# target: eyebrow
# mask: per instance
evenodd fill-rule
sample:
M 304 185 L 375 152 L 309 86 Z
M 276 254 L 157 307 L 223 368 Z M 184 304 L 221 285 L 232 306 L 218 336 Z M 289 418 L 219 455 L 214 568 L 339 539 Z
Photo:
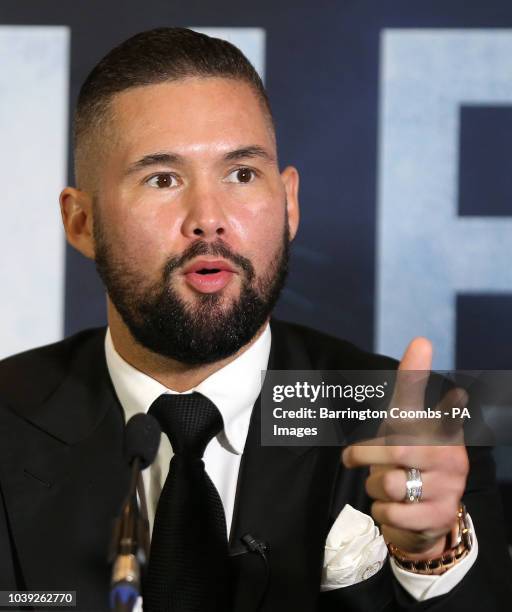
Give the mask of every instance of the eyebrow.
M 270 162 L 275 162 L 275 157 L 265 149 L 258 145 L 250 145 L 252 146 L 242 147 L 227 153 L 224 157 L 225 161 L 236 161 L 241 159 L 250 158 L 260 158 Z
M 145 168 L 157 165 L 162 165 L 166 166 L 175 165 L 183 165 L 185 162 L 185 158 L 178 154 L 170 152 L 158 152 L 145 155 L 141 158 L 128 166 L 126 173 L 128 175 Z M 264 148 L 258 145 L 250 145 L 233 150 L 225 154 L 223 160 L 229 162 L 252 158 L 259 158 L 271 162 L 276 162 L 275 157 Z
M 160 152 L 161 153 L 154 153 L 145 155 L 141 158 L 128 166 L 126 173 L 128 175 L 148 167 L 158 165 L 178 165 L 183 162 L 183 157 L 177 154 Z

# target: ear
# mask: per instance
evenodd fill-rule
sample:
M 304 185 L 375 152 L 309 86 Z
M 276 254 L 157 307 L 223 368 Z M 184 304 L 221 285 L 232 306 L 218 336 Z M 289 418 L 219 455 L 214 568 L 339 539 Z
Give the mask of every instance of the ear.
M 66 187 L 61 193 L 59 199 L 62 219 L 67 239 L 72 246 L 88 258 L 94 259 L 93 218 L 93 214 L 92 197 L 86 192 L 70 187 Z
M 292 166 L 288 166 L 282 171 L 281 176 L 284 186 L 286 194 L 288 218 L 290 234 L 291 239 L 293 240 L 297 232 L 299 224 L 299 202 L 298 198 L 299 184 L 299 174 L 296 168 Z

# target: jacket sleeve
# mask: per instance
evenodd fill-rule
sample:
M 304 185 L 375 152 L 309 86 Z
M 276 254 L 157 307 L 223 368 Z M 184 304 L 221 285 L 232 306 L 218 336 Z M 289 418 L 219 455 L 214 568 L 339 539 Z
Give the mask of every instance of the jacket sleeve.
M 4 444 L 0 444 L 0 590 L 25 590 L 24 582 L 18 561 L 10 524 L 4 492 L 4 488 L 5 476 L 3 472 L 5 468 Z M 7 413 L 0 401 L 0 440 L 4 441 L 9 434 L 9 428 L 8 423 L 5 417 Z
M 16 577 L 17 572 L 15 566 L 15 560 L 13 554 L 13 546 L 4 499 L 2 488 L 0 482 L 0 590 L 17 590 L 18 588 Z

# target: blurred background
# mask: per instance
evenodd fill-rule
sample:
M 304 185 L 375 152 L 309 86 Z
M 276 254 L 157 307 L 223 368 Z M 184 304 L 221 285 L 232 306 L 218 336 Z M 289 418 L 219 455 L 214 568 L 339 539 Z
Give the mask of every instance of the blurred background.
M 122 3 L 93 0 L 3 0 L 0 6 L 0 258 L 0 357 L 59 339 L 78 330 L 105 323 L 105 299 L 92 264 L 65 246 L 57 198 L 63 185 L 73 182 L 70 143 L 70 119 L 80 85 L 94 64 L 115 45 L 140 30 L 163 26 L 186 26 L 231 40 L 247 54 L 265 80 L 276 121 L 281 165 L 297 165 L 301 175 L 302 224 L 293 249 L 290 277 L 276 314 L 348 339 L 365 348 L 399 357 L 411 337 L 422 334 L 434 340 L 436 369 L 512 369 L 512 25 L 512 4 L 504 0 L 432 0 L 428 2 L 351 0 L 260 0 L 256 4 L 226 0 L 126 0 Z M 498 475 L 512 535 L 512 448 L 497 447 Z

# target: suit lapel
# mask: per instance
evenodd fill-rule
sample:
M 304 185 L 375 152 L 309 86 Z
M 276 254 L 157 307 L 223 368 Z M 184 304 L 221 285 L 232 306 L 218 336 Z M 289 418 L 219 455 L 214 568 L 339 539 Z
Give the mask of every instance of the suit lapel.
M 109 603 L 102 600 L 107 590 L 109 575 L 107 555 L 112 520 L 118 512 L 128 484 L 129 472 L 123 459 L 123 439 L 124 417 L 108 377 L 103 348 L 103 334 L 99 333 L 76 354 L 76 360 L 70 364 L 67 376 L 41 405 L 25 405 L 14 414 L 6 411 L 4 426 L 10 434 L 1 437 L 7 442 L 2 450 L 4 494 L 7 513 L 26 589 L 68 589 L 82 592 L 88 598 L 77 603 L 90 609 L 106 609 Z
M 262 610 L 291 609 L 298 611 L 316 609 L 319 593 L 324 544 L 329 527 L 329 512 L 334 484 L 339 465 L 339 449 L 330 447 L 289 447 L 261 446 L 261 412 L 264 408 L 259 397 L 254 408 L 240 469 L 230 542 L 234 551 L 241 549 L 241 537 L 248 533 L 268 545 L 267 557 L 270 569 L 270 578 Z M 234 556 L 232 562 L 236 580 L 233 610 L 256 610 L 259 599 L 265 589 L 266 578 L 263 560 L 256 553 Z M 273 326 L 269 369 L 308 370 L 313 366 L 299 343 L 295 343 L 277 326 Z

